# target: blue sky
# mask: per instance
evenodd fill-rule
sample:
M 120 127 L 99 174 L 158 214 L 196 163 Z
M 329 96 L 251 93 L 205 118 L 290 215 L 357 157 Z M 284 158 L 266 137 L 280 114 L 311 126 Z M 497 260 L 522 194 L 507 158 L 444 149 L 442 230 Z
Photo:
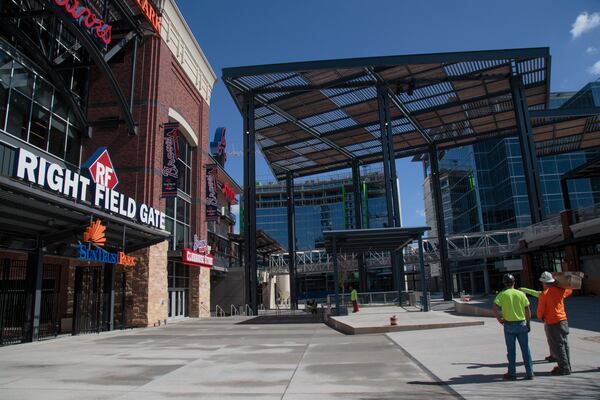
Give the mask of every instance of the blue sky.
M 546 0 L 505 0 L 500 2 L 448 0 L 302 0 L 256 0 L 252 1 L 232 0 L 177 0 L 178 4 L 219 79 L 223 67 L 325 59 L 438 52 L 548 46 L 552 56 L 551 91 L 577 90 L 586 83 L 600 77 L 600 2 L 589 0 L 550 1 Z M 423 225 L 422 167 L 407 158 L 396 161 L 400 179 L 404 226 Z M 220 79 L 213 90 L 210 114 L 210 136 L 220 125 L 227 128 L 228 149 L 242 150 L 242 118 Z M 226 168 L 238 182 L 242 182 L 242 156 L 230 156 Z M 271 176 L 261 156 L 257 162 L 257 180 L 267 180 Z

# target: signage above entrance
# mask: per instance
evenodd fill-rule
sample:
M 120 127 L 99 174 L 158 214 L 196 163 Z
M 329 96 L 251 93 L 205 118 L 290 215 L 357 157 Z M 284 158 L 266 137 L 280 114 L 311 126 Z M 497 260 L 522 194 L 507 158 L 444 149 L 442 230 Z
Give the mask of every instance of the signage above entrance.
M 134 257 L 126 255 L 124 252 L 112 253 L 101 248 L 106 242 L 106 227 L 102 224 L 100 220 L 95 220 L 87 227 L 83 235 L 83 241 L 88 243 L 79 243 L 79 259 L 82 260 L 106 263 L 117 264 L 125 266 L 135 266 L 137 259 Z
M 50 3 L 53 4 L 63 12 L 73 19 L 73 22 L 77 24 L 82 28 L 87 31 L 106 46 L 111 43 L 112 26 L 105 23 L 102 18 L 83 5 L 80 5 L 80 0 L 49 0 Z
M 159 16 L 153 7 L 148 0 L 134 0 L 150 24 L 158 35 L 160 35 L 161 24 L 161 20 Z
M 208 268 L 212 268 L 213 264 L 213 256 L 206 254 L 202 254 L 195 252 L 188 248 L 184 248 L 182 251 L 182 258 L 183 264 L 186 264 L 195 266 L 199 266 Z
M 95 184 L 104 186 L 106 188 L 112 190 L 117 186 L 119 181 L 116 175 L 115 169 L 107 149 L 103 147 L 95 152 L 84 165 L 88 170 L 92 180 Z
M 139 204 L 134 200 L 103 184 L 107 184 L 114 188 L 118 182 L 114 168 L 105 148 L 100 149 L 95 155 L 83 165 L 91 175 L 91 179 L 77 172 L 65 168 L 58 164 L 50 162 L 43 157 L 39 157 L 29 151 L 22 148 L 17 148 L 14 176 L 26 182 L 38 185 L 58 194 L 83 202 L 91 202 L 92 206 L 96 207 L 158 229 L 165 230 L 165 214 L 158 210 L 145 204 Z

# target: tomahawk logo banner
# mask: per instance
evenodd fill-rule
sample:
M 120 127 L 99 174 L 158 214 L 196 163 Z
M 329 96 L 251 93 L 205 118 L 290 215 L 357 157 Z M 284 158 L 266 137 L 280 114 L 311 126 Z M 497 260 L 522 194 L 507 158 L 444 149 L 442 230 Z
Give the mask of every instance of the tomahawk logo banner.
M 207 195 L 206 202 L 206 221 L 214 221 L 218 219 L 218 212 L 217 189 L 217 184 L 218 166 L 215 164 L 208 164 L 206 167 L 206 191 Z
M 178 123 L 170 123 L 164 125 L 164 142 L 163 157 L 162 180 L 162 197 L 173 197 L 177 196 L 178 179 L 179 175 L 178 161 L 179 151 L 178 147 L 179 125 Z

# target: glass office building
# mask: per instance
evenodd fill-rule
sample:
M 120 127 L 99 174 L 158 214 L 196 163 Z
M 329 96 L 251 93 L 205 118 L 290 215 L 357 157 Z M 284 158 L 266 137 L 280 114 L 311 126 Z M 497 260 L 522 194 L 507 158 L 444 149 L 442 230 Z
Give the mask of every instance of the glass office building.
M 296 246 L 297 251 L 308 251 L 324 247 L 322 232 L 326 230 L 351 229 L 356 228 L 352 179 L 351 175 L 338 175 L 295 182 L 295 200 Z M 287 227 L 287 198 L 285 182 L 277 182 L 257 185 L 257 229 L 263 230 L 280 243 L 284 248 L 288 248 Z M 367 228 L 383 227 L 387 220 L 387 213 L 383 173 L 379 171 L 361 172 L 362 227 Z M 334 291 L 332 274 L 319 273 L 300 274 L 298 278 L 298 291 L 299 299 L 308 298 L 321 298 Z M 369 270 L 368 279 L 371 290 L 391 290 L 391 268 L 384 268 L 377 270 Z M 351 273 L 347 279 L 352 282 L 358 281 L 357 273 Z
M 494 231 L 525 227 L 532 224 L 520 148 L 518 137 L 491 140 L 447 151 L 439 161 L 446 235 L 452 235 L 485 231 Z M 599 151 L 591 151 L 539 157 L 539 176 L 543 198 L 545 217 L 557 216 L 564 207 L 560 184 L 561 175 L 600 155 Z M 483 283 L 473 279 L 471 274 L 479 274 L 486 267 L 490 273 L 492 290 L 498 284 L 501 273 L 494 270 L 494 259 L 463 262 L 455 262 L 452 267 L 455 275 L 455 290 L 484 291 Z M 577 93 L 551 93 L 550 104 L 551 108 L 590 107 L 600 106 L 600 81 L 588 84 Z M 595 179 L 569 181 L 569 191 L 573 208 L 587 207 L 600 201 L 600 183 Z M 433 220 L 432 202 L 425 198 L 427 221 Z M 428 185 L 428 168 L 425 164 L 425 185 Z
M 354 198 L 352 186 L 352 177 L 349 175 L 307 180 L 295 183 L 296 247 L 297 251 L 307 251 L 323 247 L 322 230 L 352 229 L 356 227 L 354 211 Z M 287 235 L 287 198 L 285 182 L 276 182 L 257 185 L 257 229 L 263 230 L 280 243 L 283 247 L 287 249 L 288 240 Z M 363 204 L 363 227 L 369 228 L 383 227 L 387 219 L 387 212 L 385 200 L 385 190 L 382 172 L 370 172 L 361 177 L 361 200 Z

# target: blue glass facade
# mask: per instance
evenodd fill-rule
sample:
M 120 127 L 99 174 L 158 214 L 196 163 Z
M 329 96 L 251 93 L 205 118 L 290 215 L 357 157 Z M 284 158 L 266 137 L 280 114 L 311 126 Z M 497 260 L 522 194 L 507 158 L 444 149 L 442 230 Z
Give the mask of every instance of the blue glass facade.
M 531 217 L 518 137 L 491 140 L 447 151 L 440 161 L 440 171 L 446 229 L 448 234 L 455 234 L 480 231 L 489 231 L 527 226 L 531 224 Z M 559 179 L 563 174 L 591 159 L 599 156 L 598 151 L 593 152 L 578 152 L 538 158 L 539 174 L 546 217 L 556 215 L 564 208 Z M 557 108 L 600 106 L 600 82 L 594 82 L 587 85 L 578 93 L 559 93 L 551 95 L 550 105 Z M 573 208 L 586 207 L 600 201 L 600 183 L 592 179 L 569 182 L 569 191 Z
M 351 176 L 340 178 L 334 178 L 324 181 L 309 181 L 295 184 L 296 244 L 297 251 L 306 251 L 321 247 L 323 242 L 322 231 L 355 228 L 354 201 Z M 287 220 L 286 191 L 285 184 L 275 183 L 257 186 L 257 228 L 265 231 L 287 249 Z M 361 193 L 363 208 L 363 226 L 372 228 L 382 227 L 387 220 L 387 212 L 383 182 L 381 174 L 373 173 L 364 176 L 361 186 Z M 367 192 L 368 199 L 363 198 Z

